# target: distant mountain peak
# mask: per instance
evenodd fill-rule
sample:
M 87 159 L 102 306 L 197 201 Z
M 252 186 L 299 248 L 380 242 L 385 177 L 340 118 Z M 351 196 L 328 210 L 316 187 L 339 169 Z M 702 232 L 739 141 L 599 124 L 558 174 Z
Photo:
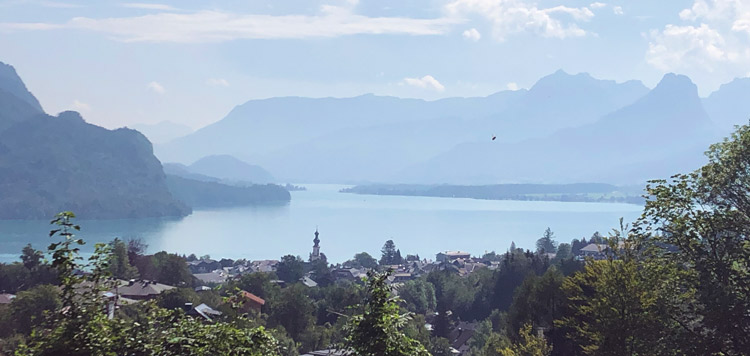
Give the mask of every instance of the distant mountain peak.
M 649 96 L 657 96 L 661 98 L 685 98 L 699 100 L 697 87 L 688 76 L 672 73 L 666 73 L 657 85 L 649 94 Z
M 28 103 L 36 110 L 40 113 L 44 112 L 39 102 L 27 88 L 13 66 L 0 62 L 0 90 L 5 91 Z
M 57 116 L 58 118 L 68 120 L 74 121 L 78 121 L 82 123 L 85 123 L 85 121 L 79 112 L 68 110 L 69 111 L 64 111 L 59 113 Z

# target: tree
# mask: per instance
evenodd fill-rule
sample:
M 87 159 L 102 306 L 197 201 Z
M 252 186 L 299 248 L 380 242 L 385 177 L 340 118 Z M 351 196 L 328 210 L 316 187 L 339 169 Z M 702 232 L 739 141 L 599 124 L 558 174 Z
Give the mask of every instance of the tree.
M 276 273 L 279 279 L 283 280 L 289 283 L 296 283 L 299 279 L 303 277 L 304 273 L 304 263 L 300 257 L 296 257 L 292 255 L 284 255 L 278 264 Z
M 28 244 L 23 248 L 21 257 L 22 263 L 29 271 L 34 270 L 41 266 L 41 264 L 43 257 L 43 253 L 33 248 L 32 248 L 31 244 Z
M 12 318 L 17 331 L 23 334 L 29 334 L 34 327 L 43 323 L 46 319 L 48 314 L 56 312 L 60 308 L 61 304 L 59 293 L 56 287 L 49 285 L 40 285 L 25 291 L 19 292 L 10 305 Z
M 640 260 L 636 237 L 632 235 L 625 240 L 626 228 L 622 226 L 609 240 L 609 254 L 607 259 L 597 261 L 591 260 L 586 263 L 584 270 L 564 280 L 562 289 L 566 296 L 568 309 L 564 312 L 565 316 L 555 323 L 557 327 L 565 329 L 569 337 L 585 355 L 673 355 L 690 354 L 687 340 L 678 341 L 684 333 L 674 328 L 675 324 L 671 321 L 672 317 L 663 306 L 665 300 L 660 292 L 665 275 L 653 274 Z M 619 242 L 624 240 L 624 245 L 619 249 Z
M 353 260 L 351 260 L 354 267 L 360 267 L 370 269 L 374 269 L 378 267 L 378 262 L 376 259 L 366 252 L 362 252 L 354 255 Z
M 409 313 L 400 315 L 398 303 L 401 301 L 396 297 L 391 296 L 390 289 L 386 283 L 389 272 L 377 273 L 370 271 L 365 281 L 367 291 L 365 299 L 361 305 L 357 308 L 360 313 L 351 317 L 345 327 L 345 340 L 342 348 L 351 353 L 361 356 L 426 356 L 430 355 L 422 344 L 404 334 L 403 329 L 411 316 Z
M 669 180 L 652 181 L 647 187 L 648 198 L 642 220 L 637 225 L 638 232 L 649 246 L 648 257 L 653 260 L 652 267 L 667 270 L 658 272 L 671 278 L 672 284 L 663 291 L 683 291 L 670 295 L 665 304 L 679 324 L 693 337 L 692 343 L 702 346 L 704 354 L 741 355 L 750 349 L 750 280 L 750 125 L 745 125 L 737 128 L 730 138 L 711 146 L 707 153 L 708 163 L 693 173 L 675 175 Z
M 22 343 L 14 353 L 18 356 L 42 356 L 65 355 L 78 356 L 101 355 L 202 355 L 225 354 L 255 356 L 279 355 L 279 349 L 275 339 L 261 327 L 251 328 L 238 327 L 235 323 L 204 323 L 194 318 L 186 317 L 181 310 L 167 310 L 156 306 L 151 302 L 144 303 L 142 311 L 132 319 L 109 318 L 107 311 L 109 305 L 107 299 L 102 298 L 101 292 L 110 288 L 107 263 L 110 253 L 106 244 L 97 244 L 93 255 L 86 264 L 82 264 L 77 245 L 83 245 L 83 240 L 74 238 L 72 231 L 81 229 L 71 221 L 76 216 L 68 211 L 57 215 L 53 221 L 58 227 L 50 232 L 50 237 L 59 234 L 63 240 L 51 244 L 49 249 L 53 257 L 52 267 L 56 268 L 62 284 L 60 290 L 62 308 L 54 313 L 47 314 L 49 320 L 34 328 L 28 341 Z M 82 276 L 74 272 L 78 270 L 89 270 L 89 274 Z
M 323 258 L 310 262 L 310 267 L 311 277 L 319 286 L 324 287 L 329 285 L 334 282 L 334 277 L 332 273 L 326 260 Z
M 300 284 L 295 284 L 281 290 L 281 292 L 277 300 L 270 306 L 269 321 L 270 326 L 281 325 L 294 340 L 298 340 L 301 334 L 314 323 L 313 315 L 314 307 L 312 301 L 307 297 L 305 287 Z
M 435 310 L 436 304 L 435 290 L 433 285 L 420 278 L 412 281 L 408 281 L 398 288 L 398 294 L 404 301 L 408 310 L 420 314 L 424 314 L 431 310 Z
M 112 276 L 116 278 L 128 280 L 138 278 L 138 270 L 129 263 L 128 249 L 125 242 L 116 237 L 110 244 L 111 253 L 109 263 L 109 270 Z
M 571 245 L 567 243 L 560 243 L 557 248 L 557 252 L 555 258 L 555 260 L 564 260 L 573 257 L 571 253 Z
M 545 231 L 543 237 L 537 240 L 536 245 L 537 249 L 537 253 L 541 254 L 548 253 L 556 253 L 556 242 L 553 238 L 554 234 L 549 227 Z
M 501 356 L 546 356 L 550 355 L 552 351 L 552 347 L 548 345 L 544 337 L 538 336 L 532 334 L 532 327 L 530 324 L 526 324 L 521 328 L 519 332 L 521 340 L 520 342 L 499 349 L 498 351 Z
M 381 250 L 382 255 L 380 261 L 379 260 L 380 265 L 391 265 L 399 263 L 398 258 L 397 254 L 397 250 L 395 244 L 392 240 L 387 240 Z
M 139 256 L 143 256 L 146 252 L 148 245 L 140 238 L 132 238 L 127 240 L 127 252 L 130 265 L 135 265 L 136 261 Z
M 173 286 L 184 287 L 189 287 L 193 285 L 193 277 L 188 267 L 185 259 L 178 255 L 162 251 L 153 255 L 151 259 L 156 273 L 150 278 L 158 282 Z

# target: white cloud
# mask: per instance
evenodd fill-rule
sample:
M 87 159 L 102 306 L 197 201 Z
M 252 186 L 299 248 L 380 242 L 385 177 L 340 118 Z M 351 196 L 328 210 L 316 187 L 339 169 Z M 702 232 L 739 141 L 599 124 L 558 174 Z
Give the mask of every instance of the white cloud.
M 522 0 L 455 0 L 445 6 L 446 11 L 453 16 L 477 15 L 485 18 L 493 24 L 493 37 L 500 41 L 504 41 L 510 35 L 523 32 L 530 32 L 546 37 L 561 38 L 586 36 L 587 32 L 579 27 L 575 21 L 587 21 L 594 17 L 594 13 L 587 7 L 576 8 L 564 6 L 559 6 L 548 8 L 539 8 L 535 5 Z M 569 21 L 571 17 L 573 21 Z
M 649 45 L 647 61 L 656 68 L 664 70 L 676 70 L 689 69 L 696 66 L 700 66 L 712 72 L 714 65 L 723 62 L 730 62 L 737 57 L 737 53 L 728 52 L 725 48 L 726 43 L 723 37 L 719 32 L 702 23 L 699 27 L 667 25 L 663 31 L 655 31 L 651 33 L 652 40 Z
M 205 82 L 210 86 L 219 86 L 228 87 L 230 86 L 229 82 L 225 79 L 221 78 L 210 78 Z
M 620 6 L 614 6 L 613 9 L 614 14 L 619 15 L 623 15 L 624 13 L 624 11 L 622 7 Z
M 520 89 L 520 88 L 517 83 L 513 82 L 509 82 L 506 86 L 508 90 L 515 91 Z
M 152 10 L 160 10 L 167 11 L 176 10 L 175 8 L 169 5 L 164 4 L 150 3 L 123 3 L 119 6 L 127 8 L 143 9 Z
M 133 17 L 118 17 L 97 19 L 85 17 L 76 17 L 63 24 L 17 23 L 0 23 L 0 29 L 15 30 L 76 29 L 104 33 L 116 40 L 127 42 L 166 42 L 189 43 L 221 42 L 242 39 L 275 39 L 322 38 L 362 34 L 440 35 L 449 31 L 452 25 L 463 23 L 464 19 L 447 17 L 430 19 L 422 19 L 398 17 L 371 17 L 355 14 L 351 4 L 340 7 L 327 5 L 322 7 L 318 15 L 284 15 L 280 16 L 251 14 L 238 14 L 219 11 L 202 11 L 190 13 L 165 12 Z
M 464 38 L 475 42 L 479 40 L 481 36 L 480 32 L 475 28 L 470 28 L 472 29 L 465 30 L 462 34 Z
M 84 113 L 89 112 L 92 110 L 90 105 L 88 104 L 75 99 L 71 105 L 70 108 L 73 110 Z
M 426 75 L 421 78 L 404 78 L 403 83 L 412 86 L 425 89 L 430 89 L 438 91 L 444 91 L 445 87 L 437 80 L 433 76 L 429 75 Z
M 605 3 L 599 2 L 596 2 L 592 3 L 588 6 L 592 9 L 597 9 L 602 8 L 607 6 L 607 4 Z
M 695 0 L 690 8 L 682 10 L 679 14 L 680 18 L 689 24 L 668 24 L 661 30 L 651 30 L 650 41 L 646 59 L 649 64 L 661 70 L 678 71 L 695 76 L 719 73 L 711 76 L 716 80 L 729 80 L 736 76 L 744 75 L 750 68 L 750 17 L 750 2 L 735 0 Z
M 164 94 L 165 92 L 165 88 L 159 83 L 155 81 L 151 81 L 153 82 L 148 83 L 147 88 L 158 94 Z

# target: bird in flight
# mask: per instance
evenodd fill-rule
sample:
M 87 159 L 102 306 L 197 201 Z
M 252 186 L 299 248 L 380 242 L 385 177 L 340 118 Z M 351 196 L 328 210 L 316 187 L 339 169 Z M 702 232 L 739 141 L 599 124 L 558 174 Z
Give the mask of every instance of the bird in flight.
M 496 136 L 494 134 L 492 137 L 492 141 L 496 140 Z

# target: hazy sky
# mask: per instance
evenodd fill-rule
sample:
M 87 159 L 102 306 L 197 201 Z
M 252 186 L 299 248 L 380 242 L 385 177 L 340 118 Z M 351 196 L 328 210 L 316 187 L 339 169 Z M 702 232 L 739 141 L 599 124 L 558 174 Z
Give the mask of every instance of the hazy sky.
M 430 99 L 452 96 L 481 96 L 505 89 L 528 88 L 540 77 L 561 68 L 570 73 L 589 72 L 595 77 L 620 81 L 638 79 L 652 87 L 666 71 L 690 75 L 704 96 L 734 78 L 747 76 L 750 71 L 750 0 L 618 0 L 598 2 L 569 0 L 373 0 L 165 1 L 161 2 L 0 0 L 0 60 L 13 65 L 48 112 L 53 114 L 66 109 L 79 110 L 89 122 L 109 127 L 169 120 L 197 128 L 222 118 L 231 108 L 250 99 L 277 96 L 352 96 L 368 93 Z

